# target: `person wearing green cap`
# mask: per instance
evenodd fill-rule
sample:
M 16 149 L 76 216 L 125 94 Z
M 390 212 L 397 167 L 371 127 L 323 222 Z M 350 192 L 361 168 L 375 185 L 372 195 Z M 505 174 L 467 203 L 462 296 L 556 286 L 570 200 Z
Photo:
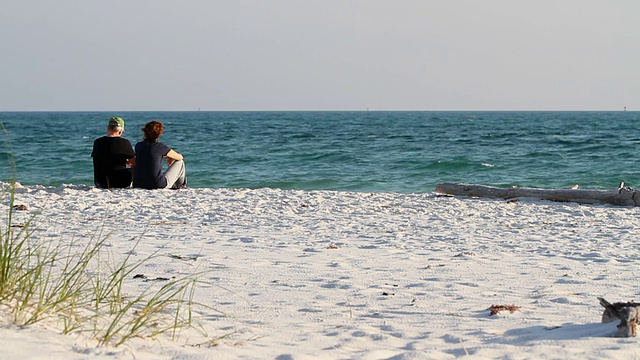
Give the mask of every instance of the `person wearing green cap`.
M 109 189 L 114 188 L 125 188 L 131 186 L 133 179 L 133 169 L 127 166 L 135 166 L 135 153 L 129 140 L 122 138 L 125 124 L 121 117 L 114 116 L 109 119 L 106 131 L 107 135 L 99 138 L 94 141 L 91 155 L 93 159 L 94 171 L 94 182 L 96 187 Z

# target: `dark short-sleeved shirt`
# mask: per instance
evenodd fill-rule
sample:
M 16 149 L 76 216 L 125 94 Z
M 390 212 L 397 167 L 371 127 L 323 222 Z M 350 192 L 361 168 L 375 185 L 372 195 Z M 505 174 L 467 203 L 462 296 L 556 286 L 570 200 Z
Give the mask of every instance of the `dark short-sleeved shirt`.
M 135 153 L 129 140 L 119 137 L 102 136 L 94 141 L 93 148 L 91 155 L 93 159 L 94 171 L 94 182 L 97 187 L 104 188 L 119 188 L 130 187 L 132 180 L 132 169 L 127 168 L 127 160 L 134 157 Z
M 171 148 L 164 143 L 158 142 L 143 141 L 137 143 L 135 147 L 136 155 L 136 165 L 134 171 L 134 175 L 133 186 L 137 188 L 152 189 L 164 188 L 168 185 L 162 170 L 164 157 L 168 154 Z

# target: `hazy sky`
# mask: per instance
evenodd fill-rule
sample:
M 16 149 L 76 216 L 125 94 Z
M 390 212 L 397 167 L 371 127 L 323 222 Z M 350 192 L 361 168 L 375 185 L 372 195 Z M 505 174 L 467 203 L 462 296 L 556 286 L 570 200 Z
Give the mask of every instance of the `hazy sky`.
M 0 0 L 0 110 L 273 110 L 545 110 L 636 110 L 640 110 L 640 0 L 227 0 Z

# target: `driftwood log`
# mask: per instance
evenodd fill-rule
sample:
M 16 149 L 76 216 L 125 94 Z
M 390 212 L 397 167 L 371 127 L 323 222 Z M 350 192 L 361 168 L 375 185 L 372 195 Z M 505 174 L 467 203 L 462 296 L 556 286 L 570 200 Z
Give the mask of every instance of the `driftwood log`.
M 621 187 L 615 190 L 560 189 L 522 188 L 515 187 L 511 188 L 502 188 L 480 185 L 452 183 L 443 183 L 436 186 L 435 192 L 442 194 L 486 198 L 500 198 L 504 199 L 523 198 L 533 198 L 537 199 L 561 202 L 573 202 L 587 204 L 609 204 L 621 206 L 640 206 L 640 196 L 635 189 L 628 187 Z
M 630 302 L 622 302 L 610 303 L 603 298 L 598 297 L 599 302 L 605 309 L 602 316 L 602 322 L 605 323 L 621 320 L 618 326 L 618 337 L 635 337 L 637 334 L 637 326 L 640 321 L 640 303 Z

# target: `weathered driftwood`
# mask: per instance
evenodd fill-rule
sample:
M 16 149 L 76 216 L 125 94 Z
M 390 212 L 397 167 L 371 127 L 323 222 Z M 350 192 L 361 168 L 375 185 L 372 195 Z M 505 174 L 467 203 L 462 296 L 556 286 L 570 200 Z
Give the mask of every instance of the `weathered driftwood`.
M 443 194 L 485 198 L 501 198 L 505 199 L 520 198 L 533 198 L 552 201 L 565 202 L 572 202 L 588 204 L 609 204 L 621 206 L 640 206 L 640 194 L 636 195 L 637 191 L 629 187 L 624 187 L 614 190 L 594 190 L 572 189 L 551 189 L 529 188 L 500 188 L 481 185 L 450 183 L 443 183 L 436 186 L 435 192 Z
M 621 320 L 618 326 L 618 337 L 635 337 L 637 334 L 637 326 L 640 321 L 640 303 L 630 302 L 623 303 L 623 302 L 610 303 L 603 298 L 598 297 L 599 302 L 605 309 L 602 316 L 602 322 L 605 323 Z

